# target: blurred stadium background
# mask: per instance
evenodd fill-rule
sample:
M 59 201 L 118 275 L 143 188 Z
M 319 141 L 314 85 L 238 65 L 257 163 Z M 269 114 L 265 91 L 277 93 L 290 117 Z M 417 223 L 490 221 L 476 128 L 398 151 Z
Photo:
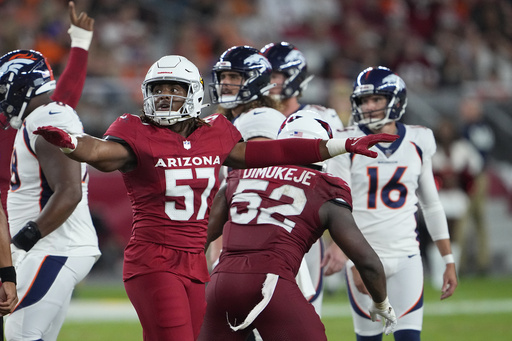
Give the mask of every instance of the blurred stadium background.
M 142 99 L 140 85 L 149 66 L 165 54 L 182 54 L 199 66 L 207 85 L 211 82 L 210 69 L 220 54 L 231 46 L 245 44 L 260 48 L 270 42 L 289 41 L 306 55 L 310 74 L 315 76 L 302 100 L 335 108 L 344 122 L 348 122 L 350 115 L 349 95 L 352 89 L 352 80 L 363 68 L 373 65 L 386 65 L 396 72 L 407 82 L 409 102 L 405 122 L 434 128 L 444 117 L 460 124 L 459 104 L 470 97 L 481 102 L 485 121 L 492 127 L 496 139 L 486 171 L 490 180 L 486 205 L 486 216 L 492 263 L 486 274 L 497 277 L 512 276 L 512 230 L 510 222 L 512 211 L 512 155 L 509 145 L 512 140 L 512 3 L 506 0 L 224 0 L 177 0 L 173 1 L 155 0 L 136 1 L 126 0 L 75 0 L 77 11 L 86 10 L 95 20 L 95 30 L 89 58 L 88 77 L 78 110 L 88 134 L 101 136 L 111 122 L 125 112 L 136 114 L 140 112 Z M 0 0 L 0 54 L 15 49 L 37 49 L 47 56 L 57 77 L 63 70 L 69 48 L 67 0 Z M 90 200 L 104 255 L 86 281 L 120 281 L 122 251 L 130 234 L 131 213 L 119 172 L 104 174 L 91 169 Z M 211 113 L 215 107 L 205 109 L 204 115 Z

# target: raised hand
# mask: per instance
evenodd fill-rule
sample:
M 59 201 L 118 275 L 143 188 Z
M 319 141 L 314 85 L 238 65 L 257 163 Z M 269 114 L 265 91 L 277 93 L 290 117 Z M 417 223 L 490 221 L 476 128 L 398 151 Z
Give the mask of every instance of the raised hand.
M 73 1 L 69 1 L 69 11 L 71 23 L 73 25 L 79 27 L 88 31 L 93 31 L 94 21 L 94 19 L 88 16 L 86 12 L 81 12 L 78 17 L 75 9 L 75 5 Z
M 75 150 L 78 143 L 76 137 L 71 135 L 65 131 L 59 128 L 51 126 L 45 126 L 37 128 L 34 132 L 34 134 L 43 136 L 42 137 L 50 143 L 60 148 L 65 153 L 70 153 Z

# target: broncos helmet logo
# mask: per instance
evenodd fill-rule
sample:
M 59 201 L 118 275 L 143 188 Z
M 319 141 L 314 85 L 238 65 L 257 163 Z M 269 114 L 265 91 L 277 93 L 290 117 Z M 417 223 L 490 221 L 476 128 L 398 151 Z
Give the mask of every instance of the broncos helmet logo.
M 0 67 L 0 74 L 2 75 L 11 72 L 18 74 L 20 69 L 27 65 L 33 64 L 37 59 L 33 54 L 23 54 L 19 53 L 21 54 L 16 54 L 10 57 L 10 59 L 2 65 Z

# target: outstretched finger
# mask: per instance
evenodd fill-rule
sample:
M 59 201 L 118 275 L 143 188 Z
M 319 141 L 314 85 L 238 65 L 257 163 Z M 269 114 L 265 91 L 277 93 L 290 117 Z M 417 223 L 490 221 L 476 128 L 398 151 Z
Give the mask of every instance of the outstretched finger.
M 78 23 L 78 18 L 75 9 L 75 5 L 73 1 L 71 1 L 67 4 L 69 4 L 69 10 L 71 23 L 76 26 L 77 21 Z
M 381 133 L 383 134 L 375 134 L 375 138 L 383 142 L 392 142 L 399 138 L 399 135 L 389 134 Z

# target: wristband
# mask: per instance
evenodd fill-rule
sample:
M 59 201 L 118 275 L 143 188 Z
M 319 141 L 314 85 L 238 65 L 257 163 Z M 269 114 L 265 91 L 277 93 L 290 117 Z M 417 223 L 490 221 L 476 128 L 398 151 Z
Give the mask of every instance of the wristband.
M 42 236 L 37 224 L 37 223 L 30 221 L 12 238 L 12 242 L 15 246 L 28 252 L 37 242 Z
M 10 266 L 6 267 L 0 268 L 0 279 L 2 283 L 7 282 L 12 282 L 15 284 L 17 284 L 16 277 L 16 272 L 14 266 Z
M 453 254 L 448 254 L 442 257 L 445 263 L 446 264 L 450 264 L 455 263 L 454 257 Z
M 346 145 L 347 138 L 342 138 L 344 139 L 329 139 L 326 144 L 329 154 L 332 157 L 345 153 L 346 153 L 346 149 L 345 145 Z
M 68 134 L 74 147 L 72 148 L 60 148 L 60 149 L 63 153 L 68 154 L 72 152 L 76 149 L 78 142 L 77 137 L 72 134 Z
M 90 46 L 93 34 L 93 31 L 89 31 L 74 25 L 71 25 L 71 26 L 68 31 L 70 35 L 71 39 L 71 47 L 78 47 L 88 51 L 89 47 Z
M 386 310 L 390 306 L 389 301 L 387 296 L 385 299 L 385 300 L 380 303 L 378 303 L 374 302 L 374 305 L 377 309 L 382 311 Z

